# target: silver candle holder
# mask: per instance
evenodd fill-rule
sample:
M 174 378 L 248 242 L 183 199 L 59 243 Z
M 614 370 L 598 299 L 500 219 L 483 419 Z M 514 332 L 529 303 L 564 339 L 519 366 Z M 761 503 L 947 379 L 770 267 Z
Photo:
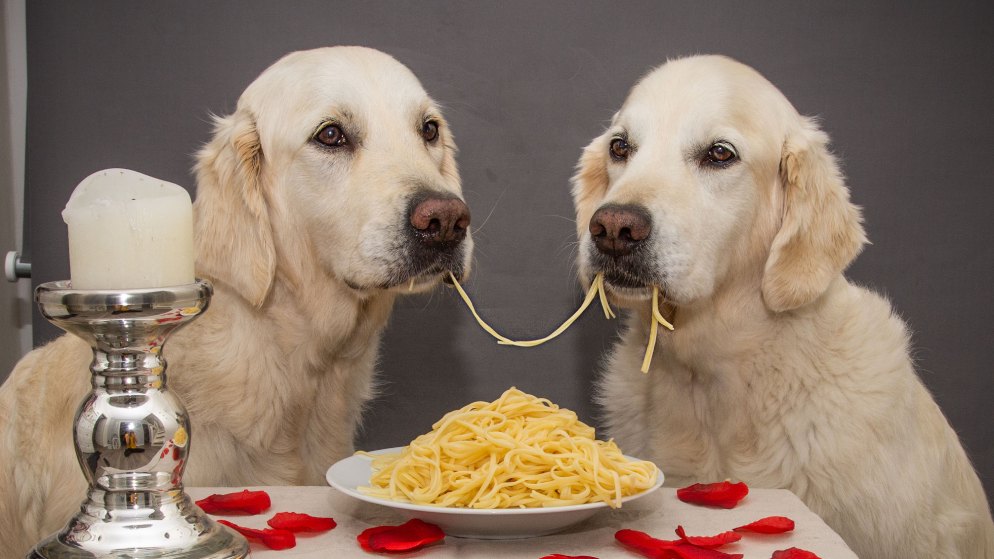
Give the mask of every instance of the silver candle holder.
M 188 285 L 134 290 L 73 290 L 69 281 L 45 283 L 37 287 L 35 297 L 46 319 L 88 342 L 93 350 L 92 389 L 78 409 L 73 425 L 75 452 L 90 489 L 79 510 L 61 531 L 40 542 L 29 554 L 28 559 L 97 558 L 244 558 L 249 554 L 246 539 L 211 520 L 183 491 L 182 477 L 191 445 L 190 421 L 183 403 L 166 387 L 166 362 L 161 352 L 168 336 L 207 309 L 213 290 L 209 282 L 201 280 Z

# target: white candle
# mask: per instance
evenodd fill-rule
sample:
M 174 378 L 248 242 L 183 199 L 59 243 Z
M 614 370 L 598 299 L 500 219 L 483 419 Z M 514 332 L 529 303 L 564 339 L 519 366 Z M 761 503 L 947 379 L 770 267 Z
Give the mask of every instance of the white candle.
M 68 226 L 71 283 L 74 289 L 124 289 L 161 287 L 188 284 L 194 281 L 192 206 L 188 192 L 180 186 L 125 169 L 107 169 L 93 174 L 82 181 L 73 192 L 62 215 Z

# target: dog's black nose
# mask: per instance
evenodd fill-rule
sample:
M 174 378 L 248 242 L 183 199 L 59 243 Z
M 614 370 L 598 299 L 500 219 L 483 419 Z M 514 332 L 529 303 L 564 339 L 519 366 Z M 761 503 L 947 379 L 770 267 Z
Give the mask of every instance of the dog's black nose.
M 589 230 L 592 238 L 598 250 L 605 255 L 616 258 L 628 255 L 650 236 L 651 230 L 651 217 L 647 209 L 641 206 L 633 205 L 608 205 L 600 208 L 593 215 L 589 224 Z
M 432 194 L 420 197 L 411 203 L 410 222 L 415 236 L 427 245 L 456 245 L 464 239 L 467 233 L 471 219 L 469 209 L 463 201 L 458 198 Z

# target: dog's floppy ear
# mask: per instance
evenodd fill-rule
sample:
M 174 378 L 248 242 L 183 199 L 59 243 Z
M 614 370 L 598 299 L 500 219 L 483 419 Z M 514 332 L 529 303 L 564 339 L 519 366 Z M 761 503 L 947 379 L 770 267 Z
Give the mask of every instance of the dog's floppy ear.
M 198 187 L 194 206 L 197 272 L 205 277 L 228 284 L 247 301 L 257 308 L 263 305 L 275 277 L 276 256 L 263 175 L 264 156 L 254 118 L 245 109 L 239 109 L 232 116 L 215 118 L 214 138 L 198 153 L 196 168 Z
M 825 291 L 832 279 L 843 271 L 859 253 L 866 242 L 860 209 L 850 202 L 849 193 L 835 159 L 828 149 L 828 138 L 811 119 L 803 118 L 799 130 L 789 136 L 784 146 L 780 163 L 780 174 L 784 202 L 782 222 L 773 240 L 763 276 L 762 291 L 766 306 L 776 312 L 798 308 L 813 301 Z
M 572 194 L 577 217 L 578 236 L 582 236 L 583 231 L 587 230 L 589 220 L 596 209 L 596 205 L 606 194 L 609 179 L 607 170 L 605 137 L 602 135 L 597 137 L 584 149 L 577 165 L 576 171 L 572 179 Z

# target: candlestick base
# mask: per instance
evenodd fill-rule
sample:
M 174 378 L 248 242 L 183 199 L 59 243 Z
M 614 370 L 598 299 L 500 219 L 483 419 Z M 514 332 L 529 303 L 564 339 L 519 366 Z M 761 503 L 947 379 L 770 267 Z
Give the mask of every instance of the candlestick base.
M 78 512 L 61 531 L 40 542 L 26 557 L 33 559 L 151 558 L 172 559 L 240 559 L 248 556 L 248 545 L 243 537 L 211 520 L 183 491 L 182 476 L 191 445 L 190 421 L 182 403 L 166 386 L 166 362 L 160 353 L 168 335 L 206 310 L 213 291 L 209 283 L 201 280 L 192 284 L 161 288 L 113 291 L 72 289 L 69 282 L 52 282 L 38 286 L 35 297 L 45 318 L 89 343 L 95 356 L 91 364 L 92 390 L 79 407 L 73 425 L 76 454 L 90 489 Z

